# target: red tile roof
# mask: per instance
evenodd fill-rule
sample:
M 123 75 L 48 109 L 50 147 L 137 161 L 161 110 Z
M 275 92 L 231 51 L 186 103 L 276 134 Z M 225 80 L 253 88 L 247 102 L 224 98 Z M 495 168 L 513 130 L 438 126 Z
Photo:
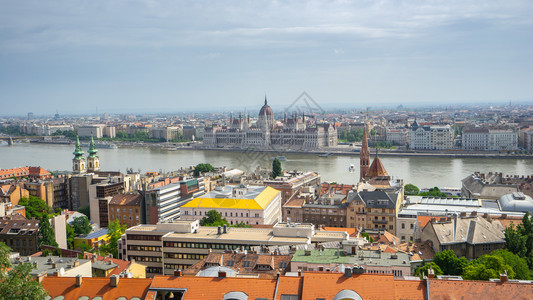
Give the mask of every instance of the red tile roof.
M 86 296 L 92 299 L 97 296 L 100 296 L 104 299 L 116 299 L 120 297 L 124 297 L 129 300 L 133 297 L 139 297 L 140 299 L 144 299 L 152 282 L 152 279 L 136 279 L 120 278 L 119 280 L 118 287 L 110 287 L 110 278 L 93 278 L 87 277 L 82 279 L 82 283 L 80 287 L 76 287 L 76 277 L 60 277 L 48 276 L 43 279 L 42 285 L 49 293 L 52 299 L 57 296 L 63 296 L 67 299 L 78 299 L 83 296 Z
M 503 283 L 499 282 L 479 281 L 471 281 L 465 280 L 463 281 L 430 279 L 429 285 L 430 297 L 433 300 L 456 299 L 464 299 L 465 297 L 469 299 L 489 299 L 493 300 L 502 299 L 511 299 L 515 300 L 528 299 L 533 299 L 533 284 L 529 283 L 521 283 L 509 282 Z
M 107 276 L 109 277 L 112 275 L 118 275 L 123 271 L 127 269 L 130 265 L 131 263 L 132 262 L 119 259 L 96 255 L 91 253 L 85 252 L 84 254 L 84 258 L 87 259 L 92 259 L 93 256 L 96 256 L 96 260 L 99 261 L 106 261 L 104 262 L 110 261 L 113 263 L 119 265 Z

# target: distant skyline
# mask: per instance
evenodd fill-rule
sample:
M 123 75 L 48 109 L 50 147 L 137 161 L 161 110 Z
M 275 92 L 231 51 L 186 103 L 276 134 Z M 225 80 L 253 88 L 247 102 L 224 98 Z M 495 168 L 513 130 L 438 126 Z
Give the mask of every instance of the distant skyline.
M 348 108 L 398 104 L 440 105 L 459 103 L 533 102 L 533 2 L 529 1 L 309 1 L 103 1 L 16 1 L 0 0 L 0 83 L 1 115 L 22 115 L 32 111 L 35 115 L 72 114 L 92 114 L 96 111 L 114 113 L 213 111 L 242 107 L 253 109 L 260 106 L 266 92 L 271 106 L 280 107 L 288 105 L 305 90 L 322 106 L 342 105 Z

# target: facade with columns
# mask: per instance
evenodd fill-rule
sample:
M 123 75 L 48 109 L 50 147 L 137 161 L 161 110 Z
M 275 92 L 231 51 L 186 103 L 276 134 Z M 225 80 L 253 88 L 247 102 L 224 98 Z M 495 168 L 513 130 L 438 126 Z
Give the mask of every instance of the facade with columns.
M 334 125 L 327 123 L 308 125 L 305 115 L 300 116 L 294 115 L 284 118 L 283 125 L 278 125 L 274 117 L 274 113 L 268 104 L 265 96 L 265 104 L 260 110 L 257 122 L 252 125 L 249 117 L 245 112 L 244 117 L 231 118 L 229 127 L 209 127 L 205 129 L 204 138 L 204 145 L 214 147 L 236 147 L 240 148 L 255 147 L 268 147 L 302 149 L 317 149 L 337 146 L 337 129 Z

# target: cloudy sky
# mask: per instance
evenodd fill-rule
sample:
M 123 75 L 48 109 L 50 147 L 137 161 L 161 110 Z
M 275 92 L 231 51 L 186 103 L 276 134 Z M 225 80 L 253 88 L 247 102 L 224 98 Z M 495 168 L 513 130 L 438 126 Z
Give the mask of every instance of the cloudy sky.
M 343 104 L 354 107 L 364 107 L 381 103 L 420 103 L 429 104 L 533 100 L 533 2 L 529 0 L 476 1 L 460 0 L 425 1 L 421 0 L 297 1 L 195 1 L 31 0 L 0 0 L 0 100 L 3 105 L 0 114 L 24 114 L 29 111 L 39 114 L 71 113 L 118 112 L 177 112 L 185 110 L 206 110 L 245 106 L 251 108 L 260 107 L 265 92 L 274 106 L 288 105 L 304 90 L 323 106 Z

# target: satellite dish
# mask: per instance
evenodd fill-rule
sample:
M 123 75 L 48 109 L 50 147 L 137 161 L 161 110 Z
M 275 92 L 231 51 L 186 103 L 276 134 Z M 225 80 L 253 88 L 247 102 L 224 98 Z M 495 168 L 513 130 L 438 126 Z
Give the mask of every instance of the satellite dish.
M 133 278 L 133 276 L 132 272 L 127 272 L 127 278 Z
M 62 266 L 59 271 L 59 272 L 62 277 L 65 273 L 65 270 Z

